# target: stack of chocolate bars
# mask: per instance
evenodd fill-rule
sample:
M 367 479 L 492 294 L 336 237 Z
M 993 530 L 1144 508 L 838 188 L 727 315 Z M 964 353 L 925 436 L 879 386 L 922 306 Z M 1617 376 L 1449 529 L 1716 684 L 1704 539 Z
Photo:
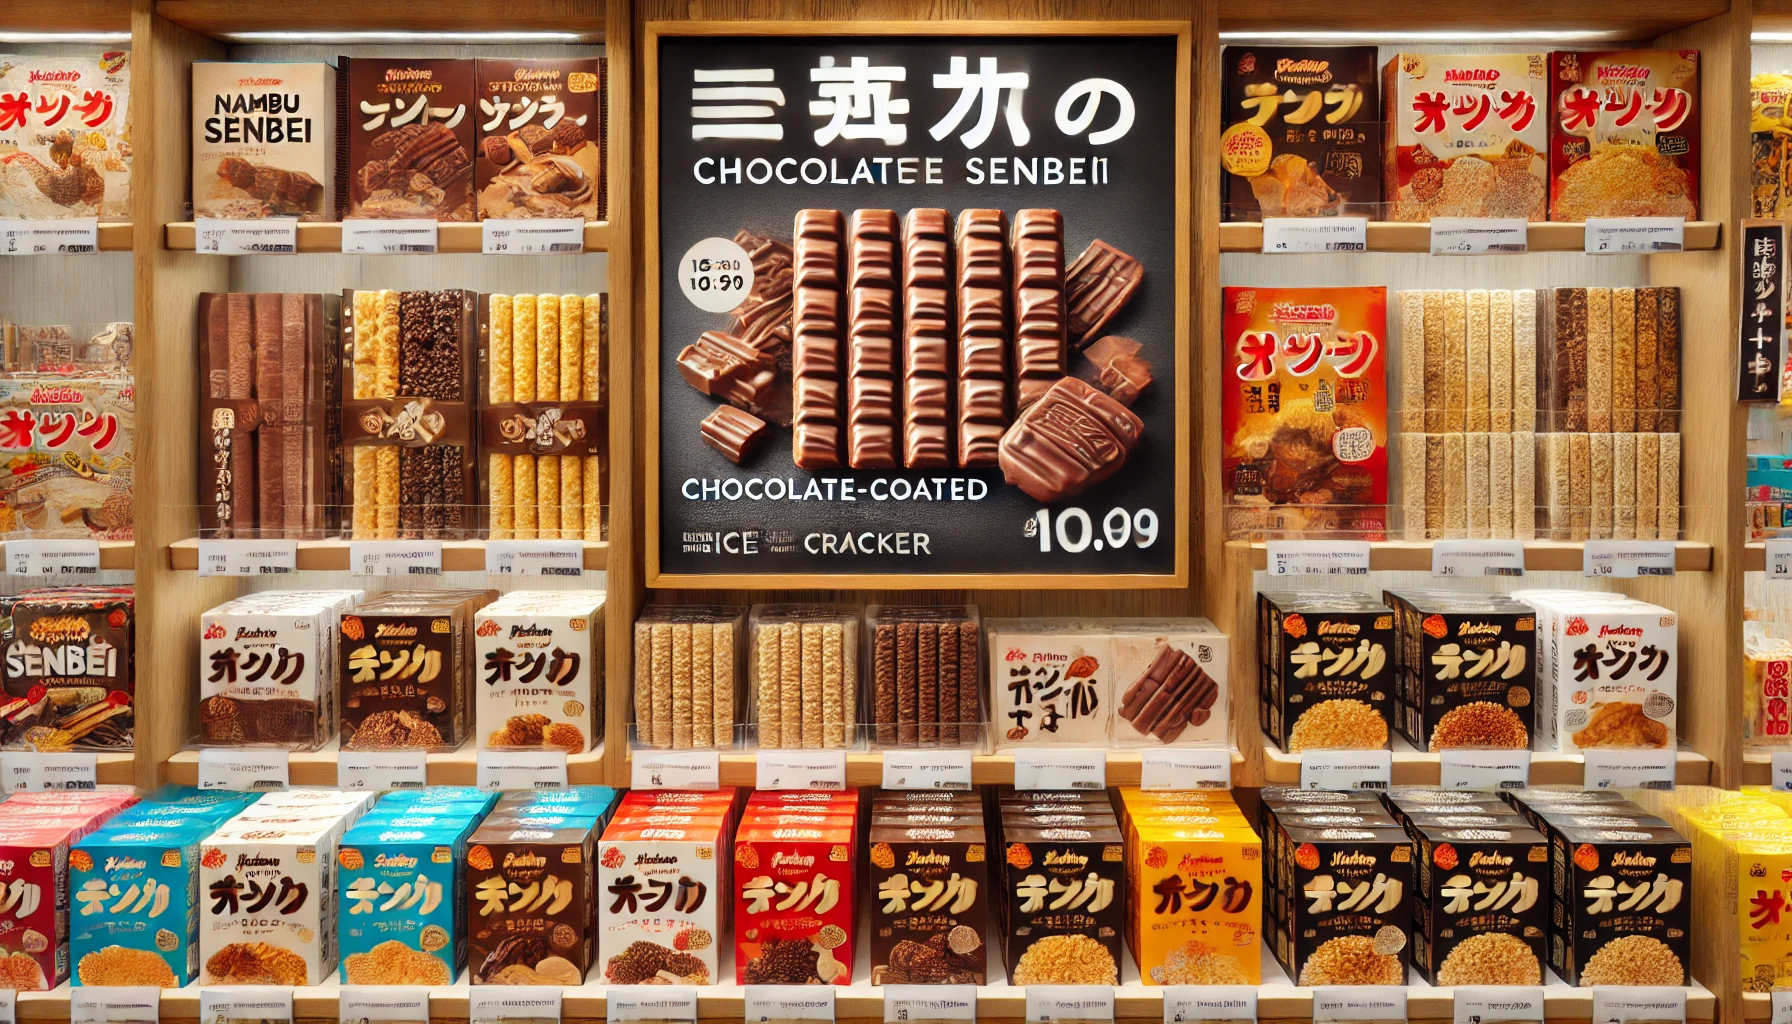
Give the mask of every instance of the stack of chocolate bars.
M 983 731 L 978 610 L 975 606 L 911 607 L 873 605 L 866 613 L 872 646 L 871 710 L 876 744 L 887 747 L 980 745 Z

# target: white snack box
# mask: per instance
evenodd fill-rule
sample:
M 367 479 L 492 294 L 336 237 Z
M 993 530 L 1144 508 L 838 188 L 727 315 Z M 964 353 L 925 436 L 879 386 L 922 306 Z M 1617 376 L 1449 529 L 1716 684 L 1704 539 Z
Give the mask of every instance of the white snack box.
M 636 818 L 632 822 L 611 824 L 599 844 L 598 893 L 607 894 L 631 875 L 644 895 L 654 891 L 653 882 L 672 885 L 672 898 L 656 912 L 639 906 L 634 914 L 605 904 L 597 922 L 598 942 L 594 981 L 610 982 L 609 962 L 639 940 L 675 949 L 675 940 L 682 931 L 694 936 L 706 931 L 710 941 L 682 950 L 702 961 L 708 971 L 708 984 L 719 984 L 719 954 L 724 933 L 725 911 L 732 899 L 728 871 L 732 853 L 723 845 L 727 836 L 721 825 L 655 825 Z M 693 906 L 686 894 L 698 892 L 688 886 L 702 886 Z
M 294 216 L 303 221 L 322 221 L 334 218 L 331 191 L 335 127 L 335 69 L 325 63 L 197 61 L 192 64 L 192 201 L 196 217 L 239 219 Z
M 250 731 L 257 701 L 285 699 L 315 702 L 317 727 L 312 743 L 278 743 L 293 749 L 314 749 L 334 734 L 336 719 L 335 701 L 339 644 L 336 623 L 340 612 L 362 601 L 363 590 L 275 591 L 246 595 L 204 612 L 201 619 L 200 698 L 203 716 L 206 701 L 218 696 L 241 702 L 246 735 L 232 745 L 262 745 Z M 284 672 L 280 666 L 292 664 L 297 659 L 294 671 Z
M 563 749 L 572 754 L 590 751 L 597 737 L 597 702 L 604 698 L 594 685 L 603 654 L 603 591 L 516 591 L 481 609 L 475 617 L 476 665 L 476 740 L 478 749 Z M 539 743 L 523 744 L 512 737 L 513 726 L 540 735 Z M 513 720 L 530 715 L 540 715 L 548 721 L 538 729 Z
M 1044 746 L 1107 746 L 1116 702 L 1111 634 L 1103 622 L 1077 619 L 984 619 L 989 666 L 990 727 L 996 749 Z M 1069 676 L 1071 669 L 1086 669 L 1094 664 L 1088 675 Z
M 1678 669 L 1677 617 L 1673 611 L 1616 594 L 1519 590 L 1511 595 L 1538 610 L 1538 650 L 1536 684 L 1536 749 L 1578 753 L 1590 745 L 1605 748 L 1673 748 L 1677 742 Z M 1666 731 L 1660 743 L 1629 741 L 1635 734 Z M 1582 740 L 1602 740 L 1585 745 Z
M 1122 715 L 1128 691 L 1141 679 L 1164 648 L 1175 648 L 1188 656 L 1216 684 L 1217 692 L 1209 708 L 1210 714 L 1205 724 L 1185 726 L 1167 745 L 1196 746 L 1227 742 L 1229 645 L 1227 636 L 1205 618 L 1179 619 L 1121 619 L 1111 622 L 1114 700 L 1113 743 L 1119 746 L 1159 746 L 1167 744 L 1150 733 L 1140 731 L 1136 726 L 1139 716 L 1129 720 Z

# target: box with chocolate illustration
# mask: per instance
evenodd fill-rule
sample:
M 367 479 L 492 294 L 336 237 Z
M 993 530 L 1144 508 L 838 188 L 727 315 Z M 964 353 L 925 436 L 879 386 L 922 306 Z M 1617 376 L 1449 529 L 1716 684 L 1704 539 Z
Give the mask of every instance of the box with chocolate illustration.
M 1334 593 L 1262 592 L 1258 593 L 1260 727 L 1289 754 L 1308 749 L 1376 749 L 1388 746 L 1394 696 L 1397 640 L 1392 609 L 1367 594 Z
M 472 176 L 478 119 L 475 61 L 468 59 L 414 59 L 379 57 L 342 57 L 337 60 L 348 82 L 345 110 L 347 170 L 345 217 L 475 221 Z
M 871 665 L 868 700 L 873 741 L 880 747 L 982 746 L 986 720 L 982 684 L 979 615 L 976 606 L 917 606 L 871 605 L 865 614 Z
M 1227 710 L 1228 638 L 1206 619 L 1121 619 L 1109 620 L 1116 713 L 1111 741 L 1116 745 L 1196 745 L 1227 742 Z
M 603 593 L 593 591 L 512 591 L 479 611 L 475 630 L 477 661 L 476 733 L 483 749 L 553 748 L 576 754 L 590 750 L 603 724 L 603 692 L 596 682 L 602 678 Z
M 871 923 L 871 984 L 984 984 L 987 979 L 987 932 L 990 891 L 987 860 L 988 840 L 980 809 L 966 806 L 968 814 L 952 816 L 952 824 L 900 822 L 880 814 L 874 817 L 869 836 Z M 945 817 L 913 814 L 900 817 Z
M 1395 615 L 1398 707 L 1395 723 L 1406 738 L 1421 749 L 1437 750 L 1455 747 L 1530 749 L 1535 712 L 1536 614 L 1528 605 L 1495 595 L 1418 591 L 1389 591 L 1382 596 Z
M 733 789 L 717 793 L 708 816 L 687 825 L 652 824 L 655 793 L 635 790 L 626 795 L 599 843 L 598 894 L 601 910 L 597 956 L 602 969 L 601 981 L 612 984 L 720 984 L 720 952 L 732 903 L 729 847 L 733 831 Z
M 1633 50 L 1629 51 L 1558 51 L 1550 53 L 1549 219 L 1576 222 L 1595 217 L 1665 216 L 1698 219 L 1701 98 L 1699 84 L 1699 50 Z
M 1025 745 L 1067 745 L 1106 746 L 1115 702 L 1111 637 L 1092 619 L 993 619 L 985 621 L 988 652 L 992 743 L 996 749 Z
M 1223 220 L 1232 221 L 1288 216 L 1377 215 L 1382 197 L 1380 125 L 1382 114 L 1376 49 L 1372 46 L 1228 46 L 1222 53 L 1223 94 L 1220 157 L 1224 171 Z
M 303 221 L 324 221 L 336 216 L 331 187 L 335 162 L 336 70 L 326 63 L 197 61 L 192 64 L 192 202 L 194 217 L 245 219 L 294 216 Z
M 70 897 L 68 870 L 71 846 L 100 827 L 105 820 L 138 799 L 130 792 L 102 791 L 46 794 L 55 802 L 9 801 L 0 809 L 0 884 L 6 888 L 8 905 L 0 911 L 0 980 L 18 991 L 38 991 L 55 988 L 70 975 L 69 929 Z
M 1227 288 L 1223 305 L 1222 480 L 1230 537 L 1254 539 L 1341 535 L 1377 541 L 1385 536 L 1388 498 L 1388 393 L 1385 364 L 1387 337 L 1385 288 Z
M 0 711 L 4 747 L 49 752 L 76 750 L 128 750 L 133 747 L 135 642 L 134 594 L 130 587 L 77 587 L 30 590 L 0 599 L 0 646 L 5 649 L 0 674 L 6 697 Z
M 605 124 L 604 85 L 605 59 L 597 57 L 561 59 L 478 59 L 476 69 L 478 146 L 474 182 L 479 219 L 537 217 L 603 219 L 605 190 L 604 169 Z
M 594 814 L 553 828 L 483 823 L 471 838 L 467 856 L 467 932 L 470 942 L 469 971 L 472 984 L 525 985 L 580 985 L 592 956 L 592 930 L 596 922 L 593 853 L 600 817 Z
M 55 373 L 12 373 L 0 378 L 0 506 L 0 531 L 19 539 L 90 538 L 96 540 L 130 540 L 134 537 L 135 385 L 128 371 L 97 375 L 61 369 Z
M 494 591 L 445 590 L 382 593 L 339 617 L 341 743 L 344 749 L 455 748 L 462 742 L 468 723 L 471 684 L 476 662 L 473 631 L 474 613 L 495 599 Z
M 352 539 L 465 539 L 477 533 L 478 482 L 475 365 L 477 297 L 471 291 L 350 291 L 344 292 L 341 373 L 342 496 L 349 509 L 347 528 Z
M 1411 963 L 1433 985 L 1541 985 L 1547 911 L 1548 848 L 1542 835 L 1514 818 L 1509 826 L 1461 828 L 1415 822 L 1409 827 L 1416 846 L 1416 881 L 1413 905 Z
M 1275 851 L 1270 861 L 1276 894 L 1272 951 L 1284 969 L 1300 985 L 1399 985 L 1406 979 L 1404 951 L 1412 918 L 1412 844 L 1400 827 L 1344 828 L 1292 824 L 1284 820 L 1286 806 L 1267 801 L 1263 806 L 1265 844 Z
M 1385 115 L 1383 186 L 1390 221 L 1424 221 L 1436 217 L 1503 217 L 1545 220 L 1549 178 L 1546 154 L 1550 129 L 1548 53 L 1434 55 L 1396 52 L 1382 67 L 1382 86 Z
M 339 651 L 337 624 L 341 613 L 362 599 L 362 590 L 335 591 L 267 591 L 238 598 L 203 613 L 200 620 L 200 742 L 211 745 L 275 745 L 297 750 L 316 749 L 334 735 Z
M 747 658 L 749 713 L 756 726 L 756 741 L 762 749 L 843 749 L 859 746 L 858 714 L 861 608 L 847 605 L 790 605 L 764 604 L 753 606 L 749 613 Z
M 132 144 L 130 120 L 130 52 L 110 51 L 86 56 L 55 56 L 0 54 L 0 151 L 8 154 L 0 163 L 0 219 L 48 219 L 95 217 L 102 221 L 130 221 Z
M 999 826 L 999 848 L 1003 851 L 997 874 L 1004 964 L 1011 984 L 1117 984 L 1127 897 L 1122 831 L 1112 820 L 1082 826 L 1041 824 L 1032 814 L 1014 818 L 1005 815 Z M 1102 801 L 1087 805 L 1112 811 L 1101 792 Z
M 822 825 L 777 825 L 778 804 L 768 801 L 748 802 L 735 837 L 733 882 L 736 978 L 737 984 L 851 984 L 859 875 L 856 854 L 857 824 L 857 792 L 848 791 L 853 802 L 834 804 L 842 812 Z
M 1677 741 L 1678 653 L 1677 617 L 1673 611 L 1617 594 L 1526 590 L 1511 595 L 1534 609 L 1537 615 L 1538 670 L 1536 676 L 1537 749 L 1577 752 L 1587 748 L 1671 749 Z

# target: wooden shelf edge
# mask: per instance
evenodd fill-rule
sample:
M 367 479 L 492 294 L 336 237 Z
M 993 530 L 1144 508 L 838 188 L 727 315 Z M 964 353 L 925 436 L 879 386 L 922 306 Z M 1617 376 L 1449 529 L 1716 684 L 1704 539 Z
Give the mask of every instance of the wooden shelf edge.
M 438 226 L 438 252 L 444 254 L 476 254 L 482 251 L 483 238 L 481 225 L 477 223 L 445 223 Z M 341 224 L 336 222 L 321 223 L 302 223 L 298 225 L 298 252 L 302 254 L 321 253 L 340 253 L 341 239 Z M 164 247 L 170 250 L 194 250 L 196 231 L 194 222 L 172 222 L 164 225 Z M 612 232 L 609 222 L 595 222 L 586 224 L 584 243 L 586 253 L 608 252 L 612 243 Z M 128 230 L 123 249 L 129 247 Z
M 603 4 L 568 4 L 554 0 L 514 0 L 501 5 L 453 4 L 419 8 L 382 8 L 349 0 L 309 0 L 294 4 L 243 5 L 235 0 L 157 0 L 154 13 L 193 32 L 221 39 L 232 39 L 236 33 L 277 31 L 302 32 L 327 38 L 340 33 L 375 29 L 414 32 L 536 31 L 574 34 L 570 41 L 585 45 L 603 41 L 605 25 Z
M 1583 780 L 1585 759 L 1580 755 L 1537 751 L 1532 753 L 1530 783 L 1534 785 L 1563 784 L 1579 785 Z M 1440 778 L 1440 756 L 1435 753 L 1411 750 L 1394 750 L 1391 783 L 1397 785 L 1436 785 Z M 1264 746 L 1264 767 L 1265 783 L 1273 785 L 1298 785 L 1300 781 L 1300 756 L 1285 753 L 1267 742 Z M 1676 785 L 1709 785 L 1711 776 L 1711 760 L 1703 754 L 1683 748 L 1676 753 Z
M 476 784 L 477 752 L 470 743 L 455 751 L 426 754 L 429 785 L 453 785 L 468 786 Z M 289 781 L 291 785 L 332 787 L 337 784 L 336 766 L 338 750 L 333 747 L 313 752 L 293 752 L 289 758 Z M 601 743 L 594 750 L 568 757 L 568 780 L 573 785 L 605 785 L 603 766 L 604 747 Z M 180 785 L 197 785 L 199 751 L 190 749 L 176 752 L 160 767 L 163 782 Z
M 974 754 L 972 758 L 972 776 L 974 785 L 1012 785 L 1014 781 L 1014 756 L 1009 752 L 989 754 Z M 882 784 L 883 761 L 881 751 L 847 751 L 846 756 L 846 784 L 850 787 L 876 787 Z M 756 784 L 757 752 L 732 750 L 720 753 L 720 785 L 752 787 Z M 1142 758 L 1139 749 L 1107 751 L 1107 786 L 1137 786 L 1140 780 Z M 1234 786 L 1243 786 L 1247 777 L 1246 761 L 1242 753 L 1235 750 L 1231 752 Z M 633 762 L 631 750 L 624 756 L 625 764 Z
M 1428 223 L 1407 223 L 1371 221 L 1368 226 L 1368 251 L 1428 253 L 1430 249 L 1430 227 Z M 1534 222 L 1529 225 L 1528 248 L 1530 252 L 1577 252 L 1585 249 L 1585 228 L 1583 223 Z M 1235 222 L 1220 224 L 1220 252 L 1261 253 L 1263 231 L 1260 223 Z M 1687 222 L 1685 233 L 1685 252 L 1718 249 L 1721 236 L 1721 223 L 1713 221 Z
M 302 571 L 347 571 L 349 567 L 349 541 L 341 540 L 299 541 L 297 568 Z M 448 572 L 463 571 L 479 572 L 484 570 L 485 541 L 443 541 L 443 569 Z M 168 544 L 169 568 L 176 570 L 198 570 L 198 539 L 190 538 Z M 583 566 L 588 571 L 607 570 L 609 544 L 603 541 L 585 542 Z
M 1372 571 L 1431 571 L 1432 542 L 1382 541 L 1371 543 L 1370 567 Z M 1530 572 L 1552 571 L 1581 572 L 1583 564 L 1584 542 L 1538 540 L 1525 542 L 1525 567 Z M 1675 546 L 1676 572 L 1707 572 L 1711 570 L 1714 557 L 1712 545 L 1699 541 L 1676 541 Z M 1264 542 L 1227 541 L 1228 548 L 1251 548 L 1253 570 L 1267 569 L 1267 547 Z

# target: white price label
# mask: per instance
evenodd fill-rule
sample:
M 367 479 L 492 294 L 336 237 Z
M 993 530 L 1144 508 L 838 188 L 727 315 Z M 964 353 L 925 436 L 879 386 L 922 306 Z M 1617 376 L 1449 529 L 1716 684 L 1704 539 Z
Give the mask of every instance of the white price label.
M 157 987 L 119 986 L 76 986 L 69 989 L 69 1024 L 157 1024 L 159 1017 L 159 1002 L 162 990 Z
M 438 222 L 432 219 L 407 219 L 385 220 L 355 218 L 341 221 L 340 252 L 346 254 L 388 255 L 431 254 L 438 251 Z
M 490 791 L 533 790 L 559 790 L 568 787 L 568 772 L 567 753 L 562 750 L 479 750 L 476 756 L 476 784 L 479 789 Z
M 956 1021 L 974 1021 L 976 1016 L 977 988 L 973 985 L 885 985 L 883 989 L 884 1021 L 888 1024 L 943 1024 Z
M 195 224 L 195 252 L 229 256 L 236 255 L 286 254 L 297 253 L 297 217 L 258 219 L 227 219 L 197 218 Z
M 1110 1021 L 1114 1020 L 1115 998 L 1113 987 L 1092 985 L 1027 985 L 1026 990 L 1026 1024 L 1068 1024 L 1086 1022 Z
M 959 749 L 894 749 L 883 752 L 882 788 L 896 790 L 970 791 L 973 787 L 972 751 Z
M 843 750 L 761 750 L 756 757 L 756 788 L 760 790 L 808 790 L 843 791 L 846 787 L 846 756 Z
M 0 1024 L 16 1024 L 17 1020 L 16 1005 L 16 989 L 0 989 Z
M 1687 990 L 1682 987 L 1648 986 L 1593 986 L 1593 1024 L 1628 1024 L 1644 1022 L 1651 1024 L 1685 1024 Z
M 284 789 L 289 785 L 289 754 L 286 750 L 255 748 L 209 748 L 200 750 L 198 760 L 198 787 L 203 790 L 226 790 L 256 792 Z
M 1532 754 L 1527 750 L 1463 749 L 1453 748 L 1440 751 L 1440 789 L 1516 791 L 1527 788 Z
M 1258 989 L 1245 985 L 1226 986 L 1175 985 L 1162 988 L 1164 1003 L 1164 1024 L 1197 1024 L 1210 1021 L 1256 1021 Z
M 1391 781 L 1391 752 L 1387 750 L 1306 750 L 1300 754 L 1300 788 L 1311 790 L 1344 791 L 1358 790 L 1386 791 Z
M 781 1024 L 790 1021 L 822 1021 L 831 1022 L 835 1020 L 835 991 L 832 985 L 809 986 L 803 985 L 746 985 L 743 1003 L 745 1024 L 770 1024 L 775 1021 Z
M 615 1024 L 671 1024 L 675 1022 L 694 1024 L 697 1018 L 697 989 L 690 986 L 633 986 L 617 985 L 606 988 L 606 1020 Z
M 1279 254 L 1353 252 L 1364 252 L 1367 248 L 1367 217 L 1314 217 L 1310 218 L 1265 218 L 1262 222 L 1262 252 Z
M 1106 758 L 1104 749 L 1015 749 L 1014 754 L 1015 790 L 1101 790 L 1106 788 Z
M 200 1024 L 230 1024 L 234 1021 L 254 1021 L 260 1024 L 290 1024 L 293 1020 L 293 990 L 288 987 L 260 986 L 231 986 L 200 988 Z
M 4 778 L 7 792 L 92 790 L 97 787 L 97 753 L 67 753 L 51 754 L 31 752 L 7 752 L 0 755 L 0 773 Z
M 1592 255 L 1614 255 L 1677 252 L 1684 250 L 1685 219 L 1673 217 L 1634 217 L 1630 218 L 1590 218 L 1585 221 L 1584 253 Z
M 482 222 L 482 250 L 483 254 L 526 255 L 580 254 L 584 249 L 585 222 L 579 218 L 541 218 L 537 219 L 489 219 Z
M 1267 545 L 1267 571 L 1273 577 L 1320 575 L 1364 576 L 1369 573 L 1370 543 L 1361 541 L 1269 541 Z
M 1770 539 L 1765 542 L 1765 566 L 1766 578 L 1770 580 L 1792 580 L 1792 539 Z
M 100 567 L 100 549 L 97 541 L 87 539 L 7 541 L 5 546 L 7 574 L 21 576 L 49 576 L 60 580 L 89 581 L 97 577 Z
M 439 576 L 442 571 L 442 542 L 437 540 L 418 540 L 414 541 L 351 541 L 349 563 L 351 574 L 362 576 Z
M 340 751 L 337 760 L 337 788 L 345 790 L 380 791 L 423 788 L 427 783 L 427 756 L 425 750 Z
M 1453 1024 L 1540 1024 L 1544 1019 L 1544 993 L 1541 987 L 1511 986 L 1458 986 L 1453 989 Z
M 1141 774 L 1140 789 L 1145 790 L 1203 790 L 1231 788 L 1232 766 L 1231 750 L 1222 748 L 1153 748 L 1141 751 Z
M 1474 255 L 1524 253 L 1528 250 L 1528 222 L 1523 218 L 1449 218 L 1433 218 L 1430 222 L 1430 254 L 1435 255 Z
M 643 790 L 715 790 L 719 788 L 720 752 L 699 750 L 681 751 L 638 750 L 631 752 L 631 788 Z
M 1792 988 L 1774 988 L 1771 993 L 1771 1015 L 1770 1024 L 1792 1024 Z
M 688 249 L 679 265 L 679 283 L 686 298 L 701 310 L 713 313 L 727 312 L 738 306 L 752 290 L 755 276 L 751 258 L 744 248 L 730 238 L 710 237 L 697 242 Z
M 296 573 L 298 541 L 266 540 L 199 540 L 198 545 L 198 575 L 203 576 L 243 576 Z
M 0 220 L 0 255 L 33 255 L 86 254 L 98 252 L 98 218 L 72 218 L 64 220 Z
M 1675 544 L 1671 541 L 1634 541 L 1590 540 L 1585 542 L 1583 557 L 1583 575 L 1587 577 L 1610 578 L 1625 578 L 1671 576 L 1675 574 Z
M 346 985 L 339 989 L 339 1024 L 429 1024 L 429 988 L 402 986 L 368 986 Z
M 1523 541 L 1515 540 L 1438 540 L 1433 543 L 1431 573 L 1435 577 L 1520 577 L 1524 575 L 1525 557 Z
M 1670 790 L 1675 787 L 1677 759 L 1675 750 L 1634 750 L 1584 749 L 1583 789 L 1635 789 Z
M 540 540 L 530 541 L 486 541 L 485 554 L 485 572 L 490 575 L 578 577 L 583 575 L 584 546 L 581 541 Z
M 562 989 L 552 986 L 530 985 L 473 985 L 469 990 L 469 1024 L 538 1024 L 545 1021 L 559 1021 L 562 1013 Z
M 1775 790 L 1792 791 L 1792 751 L 1775 752 L 1771 755 L 1770 778 L 1770 787 Z
M 1402 986 L 1321 986 L 1312 988 L 1313 1002 L 1312 1018 L 1315 1024 L 1326 1024 L 1333 1021 L 1406 1021 L 1407 989 Z

